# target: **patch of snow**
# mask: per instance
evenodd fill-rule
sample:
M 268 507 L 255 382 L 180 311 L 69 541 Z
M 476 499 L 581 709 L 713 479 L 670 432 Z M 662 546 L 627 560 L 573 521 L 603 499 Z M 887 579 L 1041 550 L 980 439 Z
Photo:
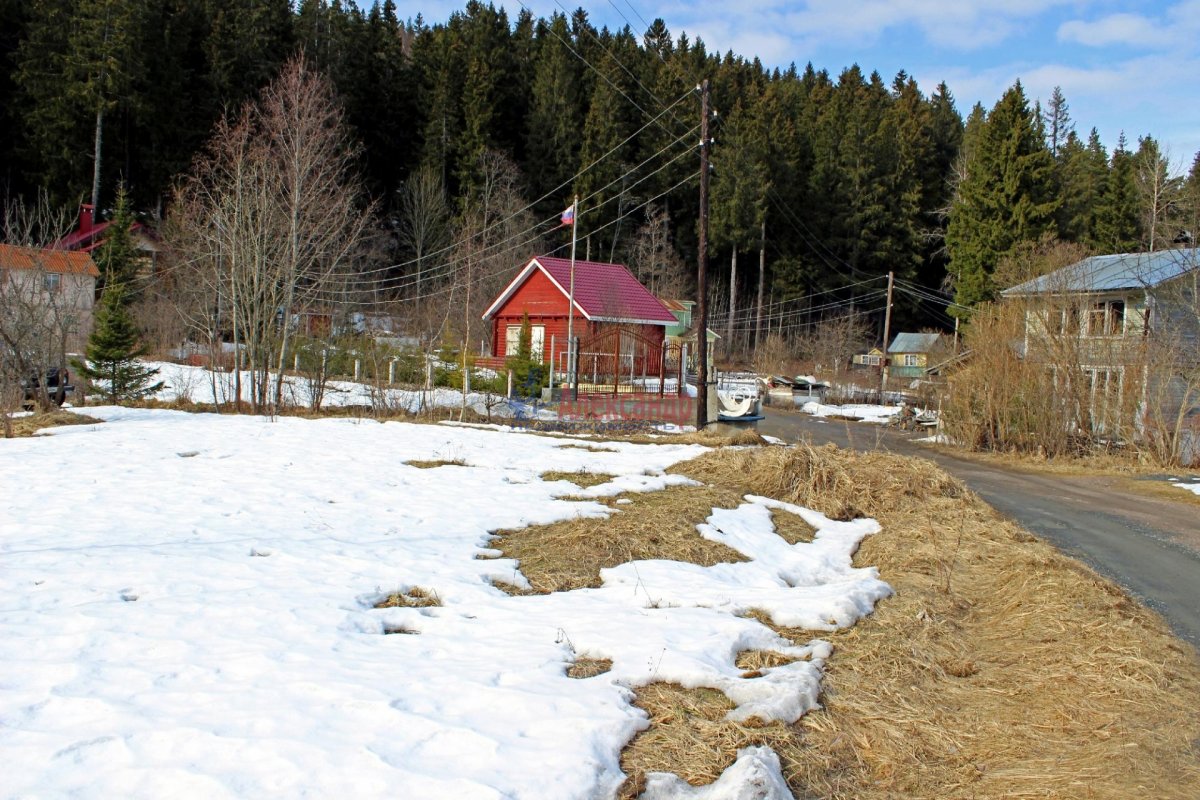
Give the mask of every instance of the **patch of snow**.
M 776 753 L 767 746 L 754 746 L 740 750 L 736 761 L 722 773 L 716 782 L 708 786 L 694 787 L 672 773 L 655 772 L 646 774 L 646 788 L 639 800 L 793 800 L 793 796 L 783 776 L 780 762 Z
M 813 401 L 805 403 L 800 409 L 805 413 L 818 417 L 835 417 L 853 419 L 876 424 L 885 424 L 900 411 L 900 406 L 861 404 L 827 405 Z
M 1200 496 L 1200 482 L 1185 483 L 1183 482 L 1176 482 L 1174 485 Z
M 764 434 L 762 436 L 763 440 L 769 444 L 774 445 L 786 445 L 787 443 L 784 439 Z
M 322 398 L 321 407 L 325 409 L 350 406 L 380 407 L 415 414 L 430 408 L 460 408 L 463 402 L 462 390 L 439 386 L 428 391 L 374 386 L 360 382 L 328 380 Z M 148 366 L 160 370 L 156 379 L 163 381 L 164 386 L 153 398 L 166 402 L 189 400 L 200 404 L 231 403 L 236 395 L 233 373 L 168 362 L 144 362 Z M 500 395 L 472 392 L 467 394 L 467 407 L 485 416 L 490 404 L 492 416 L 509 417 L 515 415 L 512 408 Z M 310 383 L 305 379 L 290 375 L 284 377 L 283 400 L 289 405 L 307 408 L 312 406 L 313 391 Z M 251 398 L 250 372 L 242 372 L 241 377 L 242 398 L 247 401 Z
M 490 548 L 491 531 L 622 512 L 591 500 L 562 500 L 563 484 L 539 478 L 545 470 L 601 472 L 617 476 L 591 496 L 671 485 L 665 468 L 706 451 L 701 445 L 605 443 L 603 452 L 561 446 L 573 439 L 467 427 L 342 419 L 263 418 L 101 406 L 88 410 L 106 425 L 57 428 L 49 437 L 8 441 L 0 451 L 6 490 L 0 520 L 0 686 L 0 749 L 6 756 L 5 794 L 35 795 L 248 797 L 352 794 L 356 797 L 563 798 L 611 796 L 622 781 L 619 751 L 648 722 L 629 690 L 658 680 L 719 689 L 734 701 L 733 719 L 793 720 L 816 705 L 828 642 L 793 643 L 741 612 L 758 607 L 778 623 L 830 630 L 851 624 L 891 591 L 873 569 L 852 567 L 851 556 L 861 539 L 879 529 L 873 521 L 834 522 L 806 509 L 751 496 L 735 510 L 714 510 L 697 533 L 735 548 L 751 561 L 707 567 L 668 561 L 639 561 L 602 571 L 602 587 L 546 595 L 508 596 L 492 583 L 528 584 L 517 563 Z M 72 479 L 72 501 L 81 510 L 68 525 L 44 510 L 61 504 L 61 488 L 27 465 L 42 462 L 104 464 Z M 703 798 L 775 797 L 731 793 L 771 766 L 769 751 L 744 756 Z M 770 509 L 798 514 L 819 530 L 811 543 L 789 545 L 773 531 Z M 746 649 L 771 649 L 799 660 L 745 679 L 734 658 Z M 439 597 L 441 607 L 375 609 L 379 599 L 417 586 Z M 611 672 L 581 681 L 566 676 L 567 666 L 580 657 L 611 658 Z M 461 462 L 428 470 L 404 463 L 417 459 Z
M 916 443 L 933 444 L 953 444 L 954 440 L 947 434 L 936 434 L 934 435 L 911 440 Z

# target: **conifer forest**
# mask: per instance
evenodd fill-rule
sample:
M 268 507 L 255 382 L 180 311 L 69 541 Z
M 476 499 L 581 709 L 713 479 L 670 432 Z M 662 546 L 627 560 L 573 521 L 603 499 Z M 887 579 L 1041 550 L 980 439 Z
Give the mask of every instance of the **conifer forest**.
M 1151 132 L 1130 130 L 1109 150 L 1086 120 L 1074 120 L 1062 91 L 1039 101 L 1015 83 L 991 107 L 960 108 L 949 85 L 920 86 L 909 74 L 881 75 L 862 64 L 830 72 L 797 62 L 784 68 L 765 67 L 753 53 L 713 52 L 701 40 L 625 6 L 626 25 L 617 30 L 594 25 L 582 9 L 537 18 L 472 0 L 447 19 L 401 18 L 391 0 L 369 6 L 331 0 L 0 0 L 0 191 L 10 201 L 41 197 L 62 208 L 93 201 L 107 219 L 123 185 L 140 220 L 170 232 L 173 217 L 196 213 L 194 185 L 219 148 L 213 141 L 236 130 L 239 116 L 297 55 L 329 90 L 339 169 L 356 219 L 349 273 L 335 295 L 351 311 L 392 313 L 426 329 L 451 306 L 456 339 L 478 342 L 478 313 L 520 265 L 538 253 L 566 254 L 571 238 L 559 215 L 578 196 L 578 257 L 625 263 L 659 296 L 692 297 L 696 279 L 701 80 L 712 86 L 709 279 L 713 328 L 749 348 L 758 326 L 786 335 L 834 316 L 856 314 L 878 329 L 887 273 L 895 273 L 897 328 L 943 328 L 1003 288 L 996 267 L 1020 249 L 1064 241 L 1090 252 L 1125 252 L 1189 239 L 1200 173 L 1173 165 L 1183 154 L 1162 153 Z

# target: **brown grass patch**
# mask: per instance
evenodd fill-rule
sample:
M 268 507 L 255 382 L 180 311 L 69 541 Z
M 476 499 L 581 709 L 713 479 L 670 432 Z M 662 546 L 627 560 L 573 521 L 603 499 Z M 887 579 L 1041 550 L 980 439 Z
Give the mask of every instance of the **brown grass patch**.
M 1119 588 L 1001 517 L 930 463 L 883 453 L 862 454 L 803 446 L 708 453 L 676 470 L 696 478 L 723 476 L 728 490 L 763 494 L 815 508 L 832 517 L 871 515 L 879 519 L 884 531 L 865 540 L 855 560 L 876 567 L 898 593 L 850 630 L 822 635 L 836 645 L 823 683 L 822 710 L 811 712 L 793 726 L 746 727 L 722 720 L 729 703 L 721 695 L 653 685 L 640 690 L 638 703 L 652 715 L 652 728 L 636 737 L 621 761 L 630 778 L 622 797 L 633 797 L 646 770 L 669 770 L 697 783 L 710 782 L 735 759 L 737 749 L 762 737 L 778 752 L 795 795 L 835 798 L 972 797 L 1194 798 L 1200 782 L 1200 666 L 1196 652 L 1170 634 L 1161 619 L 1133 601 Z M 740 665 L 757 668 L 753 655 L 743 653 Z M 781 634 L 804 641 L 805 632 L 782 630 Z
M 745 678 L 758 677 L 762 670 L 790 664 L 800 659 L 794 656 L 789 656 L 769 650 L 747 650 L 739 653 L 735 659 L 735 666 L 746 671 L 741 677 Z
M 1162 480 L 1156 480 L 1141 478 L 1125 478 L 1118 481 L 1118 486 L 1122 489 L 1160 499 L 1195 505 L 1200 505 L 1200 496 L 1188 490 L 1182 489 L 1178 483 Z
M 790 544 L 807 543 L 813 541 L 816 532 L 814 528 L 797 515 L 787 511 L 772 508 L 770 514 L 776 533 Z
M 428 460 L 416 459 L 403 462 L 407 465 L 421 469 L 430 469 L 445 466 L 466 466 L 466 462 L 462 459 L 458 458 L 452 459 L 434 459 Z
M 559 449 L 579 449 L 591 452 L 606 453 L 618 452 L 615 448 L 598 446 L 589 444 L 583 444 L 571 442 L 559 445 Z
M 33 436 L 40 430 L 45 428 L 61 426 L 95 424 L 101 424 L 102 420 L 64 409 L 56 409 L 52 411 L 35 413 L 31 415 L 19 417 L 12 420 L 12 438 L 20 438 Z M 0 437 L 4 430 L 0 427 Z
M 404 592 L 394 592 L 376 604 L 374 608 L 411 607 L 434 607 L 441 606 L 442 602 L 435 592 L 418 587 L 413 587 Z
M 815 509 L 834 519 L 873 517 L 911 502 L 940 497 L 959 498 L 969 494 L 963 484 L 948 475 L 932 462 L 879 451 L 858 454 L 829 445 L 817 448 L 803 442 L 793 447 L 709 452 L 672 470 L 699 480 L 723 484 L 735 484 L 745 492 L 763 495 Z
M 595 658 L 577 658 L 567 669 L 567 676 L 574 679 L 584 679 L 593 677 L 610 672 L 612 665 L 611 659 Z
M 741 495 L 729 489 L 707 486 L 673 486 L 661 491 L 639 494 L 632 505 L 616 505 L 617 511 L 607 518 L 582 518 L 498 533 L 490 546 L 502 551 L 505 557 L 518 559 L 521 572 L 539 594 L 600 585 L 599 570 L 640 559 L 673 559 L 707 566 L 719 563 L 745 561 L 743 556 L 727 546 L 701 538 L 694 527 L 706 519 L 715 507 L 734 508 L 741 502 Z
M 541 480 L 549 482 L 563 480 L 571 483 L 581 488 L 586 488 L 606 483 L 614 479 L 615 475 L 603 473 L 594 473 L 583 471 L 566 472 L 562 471 L 547 471 L 540 474 Z
M 645 773 L 653 771 L 674 772 L 694 786 L 712 783 L 731 764 L 739 749 L 754 745 L 772 746 L 785 764 L 794 743 L 798 741 L 793 726 L 776 723 L 756 727 L 726 720 L 725 716 L 734 706 L 721 692 L 710 689 L 686 689 L 676 684 L 656 683 L 637 689 L 635 704 L 649 715 L 650 727 L 638 735 L 622 753 L 621 766 L 628 776 L 617 796 L 623 800 L 633 800 L 645 789 Z

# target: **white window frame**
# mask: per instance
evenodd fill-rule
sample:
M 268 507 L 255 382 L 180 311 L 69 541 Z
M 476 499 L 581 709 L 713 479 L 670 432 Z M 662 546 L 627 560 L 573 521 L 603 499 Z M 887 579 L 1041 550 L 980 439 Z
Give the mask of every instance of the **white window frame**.
M 917 367 L 921 366 L 919 362 L 919 356 L 916 354 L 905 354 L 903 357 L 903 367 Z
M 532 358 L 543 360 L 545 344 L 545 325 L 531 325 L 531 334 L 530 341 Z M 505 332 L 505 357 L 515 356 L 519 350 L 521 325 L 507 325 Z

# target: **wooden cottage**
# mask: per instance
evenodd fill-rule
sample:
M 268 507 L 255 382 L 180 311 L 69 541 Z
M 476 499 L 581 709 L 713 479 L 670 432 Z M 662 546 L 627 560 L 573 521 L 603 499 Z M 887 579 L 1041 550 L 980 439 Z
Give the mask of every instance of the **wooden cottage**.
M 482 318 L 491 324 L 491 355 L 476 362 L 485 366 L 502 366 L 505 359 L 517 353 L 523 319 L 527 314 L 531 325 L 532 355 L 545 363 L 553 363 L 556 373 L 565 371 L 567 363 L 571 263 L 569 259 L 539 255 L 530 260 L 487 309 Z M 627 351 L 635 341 L 639 350 L 649 353 L 656 347 L 661 351 L 667 327 L 677 324 L 676 316 L 640 283 L 623 264 L 576 260 L 574 272 L 574 309 L 573 332 L 585 353 L 591 344 L 612 337 L 619 352 Z M 638 371 L 643 373 L 651 364 L 643 364 Z

